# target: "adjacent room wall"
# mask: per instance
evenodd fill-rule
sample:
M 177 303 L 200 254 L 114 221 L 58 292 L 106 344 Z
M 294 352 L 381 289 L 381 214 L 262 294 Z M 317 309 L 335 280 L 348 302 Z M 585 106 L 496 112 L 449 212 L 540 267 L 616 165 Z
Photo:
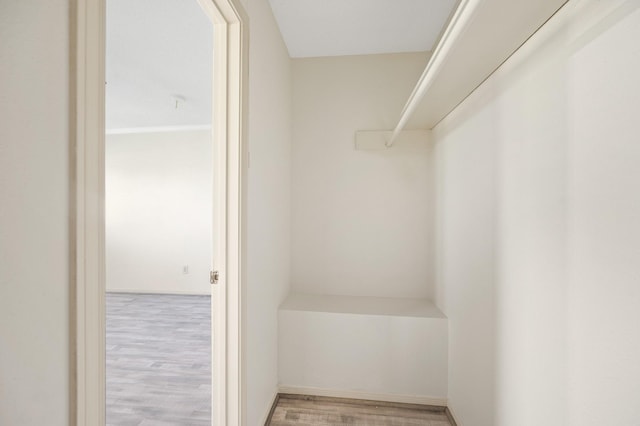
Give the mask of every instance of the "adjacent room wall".
M 247 281 L 246 308 L 246 391 L 247 425 L 263 425 L 278 387 L 277 320 L 278 307 L 289 291 L 290 255 L 291 83 L 290 59 L 267 0 L 246 0 L 250 29 L 249 143 L 250 163 L 248 177 Z
M 638 326 L 640 322 L 640 291 L 637 261 L 640 257 L 640 154 L 636 117 L 640 100 L 640 2 L 619 0 L 611 1 L 572 0 L 561 12 L 435 129 L 438 176 L 438 245 L 437 300 L 450 322 L 449 403 L 461 426 L 526 426 L 531 425 L 586 426 L 602 424 L 633 425 L 640 424 L 640 382 Z
M 70 178 L 69 105 L 69 3 L 65 0 L 28 1 L 2 0 L 0 6 L 0 424 L 27 426 L 68 426 L 72 420 L 70 402 L 70 314 L 69 197 Z
M 120 292 L 193 294 L 210 294 L 209 272 L 211 268 L 212 250 L 212 203 L 213 199 L 212 174 L 212 139 L 210 130 L 194 130 L 145 133 L 108 134 L 106 140 L 106 268 L 107 291 Z
M 334 295 L 423 298 L 432 296 L 433 278 L 432 252 L 433 226 L 431 219 L 433 205 L 429 189 L 432 183 L 429 143 L 404 145 L 399 143 L 391 149 L 378 151 L 357 151 L 354 146 L 354 133 L 358 130 L 387 130 L 392 129 L 427 60 L 427 53 L 353 56 L 301 59 L 293 59 L 292 229 L 292 287 L 296 292 Z

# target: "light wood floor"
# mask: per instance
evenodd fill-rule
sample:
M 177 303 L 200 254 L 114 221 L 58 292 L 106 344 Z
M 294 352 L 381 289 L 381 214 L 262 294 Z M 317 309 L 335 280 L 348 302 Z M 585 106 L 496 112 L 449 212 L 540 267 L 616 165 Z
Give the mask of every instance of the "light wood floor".
M 110 426 L 211 426 L 211 359 L 210 296 L 155 295 L 108 293 L 107 297 L 106 376 L 106 423 Z
M 452 426 L 443 410 L 424 406 L 405 404 L 381 403 L 366 401 L 317 397 L 308 397 L 293 395 L 281 395 L 273 412 L 269 426 L 341 426 L 345 425 L 368 426 Z

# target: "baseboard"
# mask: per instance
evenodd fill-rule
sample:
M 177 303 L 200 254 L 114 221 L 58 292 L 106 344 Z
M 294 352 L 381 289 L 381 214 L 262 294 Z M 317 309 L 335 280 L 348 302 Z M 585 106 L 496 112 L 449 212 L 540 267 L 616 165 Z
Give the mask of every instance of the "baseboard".
M 263 417 L 263 421 L 261 424 L 265 425 L 263 426 L 268 426 L 270 423 L 274 412 L 278 403 L 278 402 L 280 395 L 277 389 L 274 392 L 274 396 L 272 397 L 272 401 L 273 401 L 267 412 Z
M 111 293 L 138 294 L 156 294 L 179 295 L 189 295 L 210 296 L 210 293 L 193 291 L 187 290 L 157 290 L 135 289 L 107 289 L 106 292 L 107 294 Z
M 451 408 L 452 407 L 447 406 L 445 410 L 445 414 L 446 414 L 448 419 L 452 426 L 462 426 L 462 424 L 457 421 L 455 417 Z
M 286 385 L 280 385 L 279 390 L 279 394 L 288 394 L 305 395 L 326 397 L 354 399 L 397 403 L 427 405 L 437 407 L 447 407 L 447 399 L 434 397 L 411 395 L 375 393 L 360 391 L 341 390 L 294 386 Z

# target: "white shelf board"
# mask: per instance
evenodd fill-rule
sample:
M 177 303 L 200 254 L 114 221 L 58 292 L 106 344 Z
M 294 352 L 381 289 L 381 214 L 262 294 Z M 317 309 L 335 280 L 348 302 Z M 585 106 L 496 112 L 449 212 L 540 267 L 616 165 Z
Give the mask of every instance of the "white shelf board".
M 565 4 L 567 0 L 483 0 L 478 6 L 473 16 L 448 53 L 445 61 L 405 126 L 406 129 L 431 129 L 469 95 L 507 59 L 557 11 Z
M 446 317 L 429 299 L 367 297 L 290 293 L 280 307 L 280 311 L 298 311 L 332 313 L 349 314 L 390 316 L 446 319 Z

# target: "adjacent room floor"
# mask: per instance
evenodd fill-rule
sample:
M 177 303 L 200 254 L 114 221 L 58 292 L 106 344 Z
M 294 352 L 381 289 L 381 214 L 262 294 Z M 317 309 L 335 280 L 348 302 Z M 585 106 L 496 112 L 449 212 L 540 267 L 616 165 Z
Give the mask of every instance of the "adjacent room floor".
M 108 426 L 162 426 L 167 425 L 211 426 L 211 319 L 210 296 L 159 295 L 108 293 L 107 299 L 106 376 L 107 380 L 106 399 L 106 418 Z
M 406 404 L 382 403 L 377 402 L 317 397 L 310 397 L 291 395 L 281 395 L 270 420 L 269 426 L 341 426 L 345 425 L 370 426 L 452 426 L 442 409 Z

